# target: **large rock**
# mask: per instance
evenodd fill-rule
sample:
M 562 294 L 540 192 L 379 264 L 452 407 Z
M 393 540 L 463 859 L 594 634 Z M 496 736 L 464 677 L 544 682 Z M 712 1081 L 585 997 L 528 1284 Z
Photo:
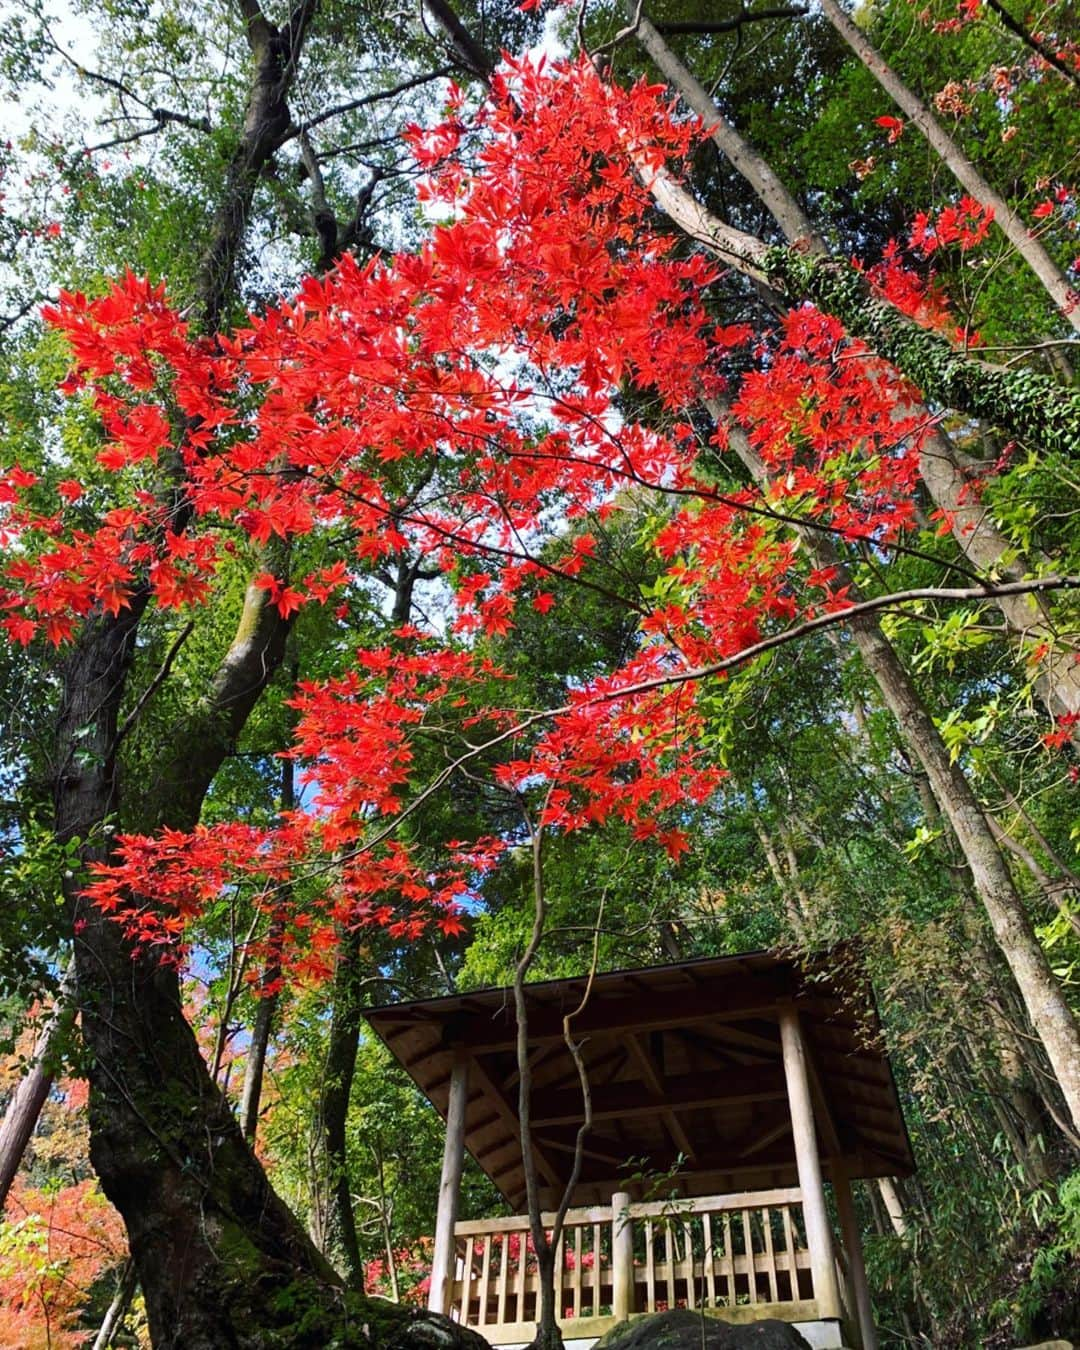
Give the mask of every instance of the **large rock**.
M 744 1325 L 734 1325 L 687 1310 L 674 1310 L 619 1324 L 598 1341 L 594 1350 L 810 1350 L 809 1342 L 790 1324 L 772 1318 Z

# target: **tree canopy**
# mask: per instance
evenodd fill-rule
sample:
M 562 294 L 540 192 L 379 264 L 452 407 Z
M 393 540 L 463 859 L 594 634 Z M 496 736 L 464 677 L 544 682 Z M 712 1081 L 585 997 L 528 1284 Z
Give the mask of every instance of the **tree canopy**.
M 398 996 L 772 945 L 808 951 L 855 939 L 875 985 L 920 1167 L 918 1183 L 859 1195 L 883 1343 L 959 1345 L 1075 1330 L 1080 1094 L 1075 726 L 1080 718 L 1075 467 L 1080 441 L 1075 177 L 1080 61 L 1068 3 L 1022 18 L 999 4 L 702 10 L 683 4 L 456 10 L 434 0 L 403 16 L 358 3 L 135 5 L 108 0 L 56 19 L 31 6 L 3 37 L 2 78 L 25 112 L 4 157 L 0 505 L 4 757 L 3 992 L 6 1023 L 25 1045 L 0 1141 L 5 1191 L 54 1080 L 88 1086 L 88 1143 L 50 1150 L 55 1100 L 41 1118 L 0 1229 L 0 1282 L 34 1267 L 19 1325 L 74 1344 L 110 1316 L 160 1345 L 410 1344 L 408 1325 L 366 1295 L 422 1300 L 441 1146 L 435 1121 L 362 1033 L 363 1006 Z M 43 1274 L 44 1183 L 107 1256 Z M 35 1051 L 25 1029 L 44 994 L 59 1007 Z M 465 1203 L 478 1216 L 498 1202 L 477 1173 Z

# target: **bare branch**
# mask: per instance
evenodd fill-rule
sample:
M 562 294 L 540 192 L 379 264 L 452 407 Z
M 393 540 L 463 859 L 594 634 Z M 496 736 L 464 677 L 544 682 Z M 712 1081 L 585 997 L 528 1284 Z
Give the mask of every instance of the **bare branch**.
M 1071 82 L 1080 86 L 1080 72 L 1065 61 L 1049 46 L 1015 19 L 999 0 L 987 0 L 987 5 L 999 18 L 1003 26 L 1039 56 L 1043 60 Z
M 808 7 L 801 5 L 775 7 L 757 11 L 742 10 L 730 19 L 710 21 L 690 21 L 658 23 L 654 25 L 657 31 L 665 36 L 700 34 L 707 35 L 735 31 L 745 24 L 774 20 L 802 17 L 808 13 Z
M 373 92 L 334 106 L 303 122 L 298 131 L 302 134 L 333 118 L 372 104 L 391 99 L 401 94 L 451 74 L 454 68 L 452 65 L 443 65 L 434 70 L 406 80 L 388 89 Z
M 196 624 L 191 620 L 184 627 L 171 645 L 158 671 L 154 676 L 117 732 L 114 742 L 114 747 L 118 747 L 135 726 L 145 706 L 168 677 L 173 664 L 181 648 L 193 631 Z

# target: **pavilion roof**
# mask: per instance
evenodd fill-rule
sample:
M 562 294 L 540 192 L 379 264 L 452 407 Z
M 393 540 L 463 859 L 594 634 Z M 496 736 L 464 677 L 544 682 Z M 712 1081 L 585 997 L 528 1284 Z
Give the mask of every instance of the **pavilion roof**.
M 534 1153 L 543 1206 L 556 1205 L 570 1172 L 584 1105 L 577 1068 L 564 1040 L 563 1018 L 572 1012 L 571 1030 L 587 1071 L 593 1115 L 573 1204 L 606 1203 L 615 1189 L 640 1194 L 648 1182 L 631 1174 L 669 1174 L 680 1195 L 702 1195 L 798 1184 L 777 1021 L 781 1004 L 795 1004 L 807 1044 L 817 1135 L 824 1166 L 842 1162 L 852 1177 L 906 1176 L 915 1167 L 868 979 L 851 948 L 841 947 L 807 960 L 766 951 L 597 974 L 582 1011 L 585 977 L 532 983 L 526 987 Z M 371 1009 L 365 1014 L 373 1029 L 445 1118 L 454 1056 L 469 1058 L 465 1146 L 511 1205 L 521 1209 L 525 1191 L 517 1107 L 518 1079 L 512 989 L 495 988 Z

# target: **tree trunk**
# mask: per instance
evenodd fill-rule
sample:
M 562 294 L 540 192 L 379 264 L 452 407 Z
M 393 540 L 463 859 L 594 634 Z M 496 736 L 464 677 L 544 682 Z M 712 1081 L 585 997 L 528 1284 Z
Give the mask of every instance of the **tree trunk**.
M 850 627 L 857 649 L 876 682 L 910 752 L 924 768 L 933 795 L 953 831 L 967 863 L 976 892 L 988 916 L 991 928 L 1019 989 L 1030 1023 L 1042 1042 L 1066 1102 L 1074 1129 L 1080 1128 L 1080 1029 L 1051 969 L 980 806 L 964 774 L 951 757 L 913 682 L 872 614 L 853 618 Z M 730 442 L 757 484 L 768 487 L 766 467 L 738 427 L 731 429 Z M 805 550 L 817 567 L 838 566 L 838 555 L 830 542 L 811 529 L 798 530 Z M 715 420 L 724 420 L 725 409 L 712 399 L 706 404 Z
M 1059 312 L 1076 330 L 1080 332 L 1080 308 L 1064 274 L 1023 219 L 1014 212 L 1004 197 L 988 183 L 923 102 L 900 79 L 836 0 L 822 0 L 822 10 L 830 23 L 884 90 L 925 138 L 933 150 L 965 190 L 985 207 L 993 209 L 995 222 L 1035 275 Z
M 125 1222 L 155 1350 L 253 1350 L 305 1346 L 462 1346 L 483 1350 L 483 1341 L 440 1318 L 416 1315 L 341 1290 L 339 1279 L 274 1191 L 246 1143 L 230 1105 L 213 1081 L 183 1012 L 176 966 L 132 949 L 120 926 L 81 897 L 82 877 L 65 879 L 65 897 L 76 935 L 77 1004 L 90 1061 L 90 1157 L 103 1189 Z M 109 836 L 101 827 L 119 807 L 115 749 L 118 713 L 145 594 L 117 616 L 88 621 L 66 660 L 55 781 L 56 832 L 61 844 L 78 835 L 83 863 L 107 858 Z M 272 647 L 262 647 L 258 683 L 234 642 L 230 665 L 240 685 L 214 684 L 228 695 L 228 717 L 243 721 L 275 666 Z M 193 743 L 188 748 L 206 773 L 204 747 Z
M 710 137 L 734 169 L 741 175 L 773 217 L 788 244 L 822 260 L 829 258 L 829 249 L 803 209 L 767 162 L 724 115 L 717 103 L 643 14 L 639 16 L 636 36 L 667 82 L 710 129 Z M 1000 531 L 972 488 L 949 437 L 939 429 L 926 434 L 920 456 L 920 476 L 935 504 L 947 513 L 952 534 L 965 556 L 986 576 L 996 571 L 1013 580 L 1031 574 L 1031 568 Z M 1073 645 L 1061 642 L 1045 598 L 1030 596 L 1006 596 L 994 600 L 1013 635 L 1028 644 L 1046 644 L 1035 683 L 1036 692 L 1053 716 L 1080 711 L 1080 668 Z M 927 409 L 903 408 L 897 414 L 921 411 L 928 424 L 932 419 Z M 629 18 L 634 19 L 635 5 L 623 0 Z
M 73 960 L 68 966 L 57 990 L 54 1004 L 37 1037 L 28 1069 L 7 1107 L 0 1129 L 0 1213 L 2 1213 L 8 1194 L 51 1088 L 62 1046 L 73 1020 L 73 996 L 75 989 L 75 968 Z
M 130 1258 L 124 1263 L 116 1293 L 111 1302 L 93 1343 L 92 1350 L 108 1350 L 121 1326 L 137 1285 L 134 1262 Z
M 319 1246 L 351 1287 L 363 1289 L 363 1268 L 356 1227 L 349 1176 L 346 1131 L 349 1101 L 355 1069 L 357 1047 L 363 1018 L 362 978 L 360 964 L 361 944 L 359 934 L 355 931 L 341 933 L 332 991 L 332 1017 L 316 1123 L 319 1163 L 321 1168 L 319 1209 L 321 1225 Z

